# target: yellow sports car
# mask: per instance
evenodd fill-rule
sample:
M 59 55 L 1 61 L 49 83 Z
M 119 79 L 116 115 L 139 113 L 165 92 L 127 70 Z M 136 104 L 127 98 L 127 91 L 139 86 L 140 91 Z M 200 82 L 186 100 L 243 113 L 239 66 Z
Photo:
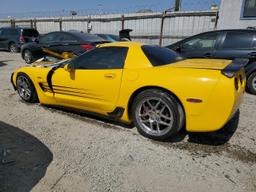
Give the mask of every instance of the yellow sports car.
M 140 133 L 144 136 L 158 140 L 164 140 L 173 137 L 183 129 L 189 132 L 212 132 L 220 129 L 230 121 L 238 109 L 243 97 L 245 86 L 245 76 L 243 67 L 248 61 L 242 59 L 233 61 L 225 60 L 201 59 L 184 59 L 177 53 L 165 48 L 133 42 L 120 42 L 101 45 L 94 49 L 76 58 L 62 61 L 52 65 L 37 65 L 20 68 L 13 73 L 11 79 L 13 85 L 22 99 L 28 102 L 39 102 L 46 105 L 62 106 L 91 112 L 128 123 L 134 123 Z

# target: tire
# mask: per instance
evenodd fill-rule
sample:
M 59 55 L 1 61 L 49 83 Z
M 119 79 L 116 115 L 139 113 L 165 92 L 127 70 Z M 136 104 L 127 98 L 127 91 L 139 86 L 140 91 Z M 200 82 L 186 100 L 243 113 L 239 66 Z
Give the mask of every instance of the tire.
M 256 95 L 256 72 L 253 72 L 249 77 L 247 83 L 247 89 L 249 93 Z
M 23 57 L 26 63 L 29 64 L 33 63 L 34 62 L 34 58 L 31 51 L 27 49 L 23 51 Z
M 19 50 L 15 43 L 11 42 L 13 43 L 10 43 L 8 48 L 9 52 L 14 53 L 18 53 L 19 51 Z
M 171 95 L 161 90 L 155 89 L 150 89 L 143 91 L 136 96 L 133 102 L 131 109 L 131 116 L 134 123 L 137 128 L 138 132 L 145 137 L 156 140 L 161 140 L 161 141 L 169 139 L 174 137 L 180 132 L 183 127 L 184 123 L 184 112 L 181 106 L 177 100 Z
M 27 75 L 23 73 L 19 73 L 17 76 L 16 81 L 16 86 L 18 93 L 22 100 L 26 101 L 27 102 L 34 103 L 38 102 L 38 98 L 36 90 L 31 80 Z

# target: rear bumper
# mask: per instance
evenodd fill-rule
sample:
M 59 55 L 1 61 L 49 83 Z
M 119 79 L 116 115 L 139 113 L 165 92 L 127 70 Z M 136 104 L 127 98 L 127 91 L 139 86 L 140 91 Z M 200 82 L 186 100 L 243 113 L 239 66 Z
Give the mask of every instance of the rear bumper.
M 186 130 L 190 132 L 212 132 L 220 130 L 224 126 L 230 121 L 235 114 L 243 100 L 246 81 L 245 80 L 245 75 L 243 70 L 241 70 L 235 74 L 234 77 L 230 78 L 221 75 L 219 80 L 211 94 L 205 101 L 205 105 L 201 112 L 196 115 L 187 115 L 186 122 Z M 238 82 L 238 87 L 235 89 L 235 78 Z

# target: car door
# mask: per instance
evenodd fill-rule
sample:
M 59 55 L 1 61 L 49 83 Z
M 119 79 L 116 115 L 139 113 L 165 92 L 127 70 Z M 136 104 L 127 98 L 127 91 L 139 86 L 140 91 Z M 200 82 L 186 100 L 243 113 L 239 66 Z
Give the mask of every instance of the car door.
M 8 49 L 8 42 L 9 44 L 8 39 L 9 35 L 10 31 L 10 30 L 11 29 L 3 28 L 1 33 L 0 40 L 0 48 L 3 49 Z
M 242 58 L 256 58 L 256 49 L 253 42 L 256 37 L 255 32 L 251 31 L 247 31 L 243 30 L 245 31 L 227 31 L 224 35 L 220 45 L 217 49 L 216 53 L 216 57 L 219 58 L 229 59 Z
M 220 36 L 220 32 L 209 32 L 211 33 L 206 33 L 198 35 L 189 39 L 188 40 L 183 42 L 180 46 L 180 53 L 184 56 L 188 58 L 205 58 L 210 57 L 208 58 L 214 57 L 215 51 L 216 46 Z
M 75 59 L 70 61 L 70 65 L 74 66 L 74 70 L 68 70 L 64 68 L 61 68 L 55 71 L 52 77 L 53 90 L 57 104 L 91 111 L 103 114 L 111 112 L 115 109 L 121 83 L 123 68 L 127 54 L 128 48 L 124 47 L 105 47 L 101 48 L 97 48 L 86 53 Z

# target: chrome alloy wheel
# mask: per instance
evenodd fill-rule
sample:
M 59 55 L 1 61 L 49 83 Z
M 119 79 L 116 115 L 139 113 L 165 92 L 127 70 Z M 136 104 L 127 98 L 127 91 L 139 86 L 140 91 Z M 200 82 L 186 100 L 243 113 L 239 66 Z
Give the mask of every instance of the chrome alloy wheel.
M 155 136 L 160 136 L 164 135 L 171 130 L 174 122 L 173 113 L 171 109 L 165 101 L 156 97 L 152 97 L 148 98 L 142 99 L 140 103 L 139 103 L 135 113 L 138 123 L 143 130 L 150 135 Z
M 20 75 L 22 76 L 18 76 L 17 79 L 17 89 L 19 94 L 21 98 L 27 101 L 30 99 L 31 95 L 31 89 L 29 80 L 24 76 Z

